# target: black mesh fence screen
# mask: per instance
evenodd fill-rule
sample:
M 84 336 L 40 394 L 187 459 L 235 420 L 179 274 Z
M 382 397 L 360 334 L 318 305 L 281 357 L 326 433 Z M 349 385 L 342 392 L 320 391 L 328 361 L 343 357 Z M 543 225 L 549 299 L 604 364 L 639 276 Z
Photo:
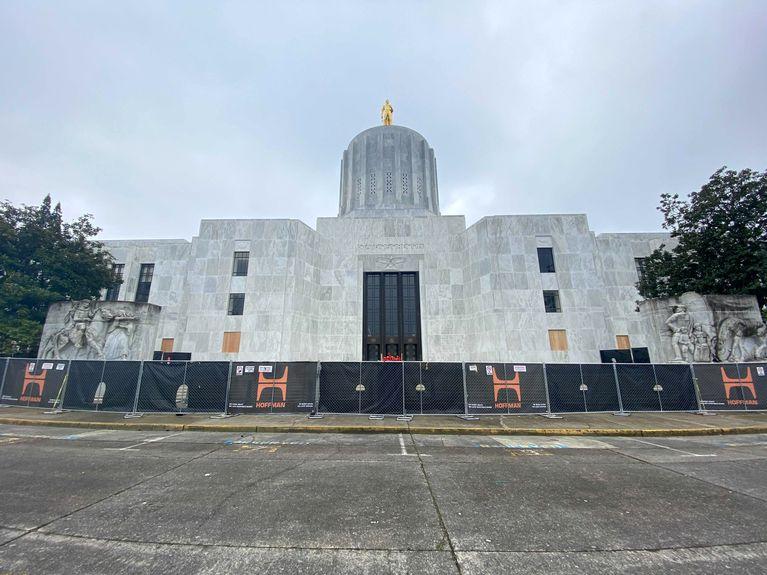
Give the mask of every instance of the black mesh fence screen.
M 468 404 L 468 412 L 473 414 L 490 413 L 538 413 L 546 410 L 546 399 L 542 364 L 466 363 L 466 388 Z
M 620 388 L 624 411 L 688 411 L 697 409 L 697 403 L 690 370 L 688 365 L 660 364 L 656 365 L 648 364 L 619 364 L 615 366 Z
M 31 360 L 10 358 L 6 367 L 0 402 L 7 405 L 50 408 L 60 406 L 62 387 L 65 380 L 69 362 L 64 360 Z
M 617 411 L 619 407 L 618 397 L 612 365 L 602 364 L 546 364 L 551 412 Z
M 74 409 L 127 412 L 133 409 L 141 363 L 137 361 L 72 361 L 70 365 L 63 405 L 65 409 Z
M 403 398 L 403 383 L 405 375 L 405 367 L 403 362 L 322 362 L 320 376 L 320 393 L 319 410 L 323 412 L 338 413 L 393 414 L 402 414 L 404 409 Z
M 462 368 L 460 363 L 404 362 L 404 379 L 405 411 L 409 414 L 459 414 L 464 412 L 464 404 Z
M 314 400 L 317 366 L 317 362 L 293 362 L 287 363 L 271 362 L 234 362 L 232 366 L 232 372 L 228 403 L 228 410 L 232 413 L 287 413 L 310 412 L 314 409 Z
M 133 410 L 153 412 L 308 413 L 314 411 L 337 413 L 386 414 L 490 414 L 536 413 L 547 411 L 546 383 L 543 364 L 505 363 L 464 363 L 436 362 L 227 362 L 52 360 L 0 358 L 0 403 L 19 406 L 129 412 Z M 701 405 L 710 410 L 767 410 L 767 362 L 733 364 L 545 364 L 550 408 L 553 413 L 582 412 L 609 412 L 619 410 L 618 386 L 624 411 L 691 411 L 699 408 L 693 375 L 699 389 Z M 318 368 L 320 372 L 318 405 L 315 401 Z
M 229 362 L 177 362 L 173 361 L 151 362 L 146 361 L 143 365 L 137 408 L 139 412 L 224 412 L 225 402 L 229 366 Z

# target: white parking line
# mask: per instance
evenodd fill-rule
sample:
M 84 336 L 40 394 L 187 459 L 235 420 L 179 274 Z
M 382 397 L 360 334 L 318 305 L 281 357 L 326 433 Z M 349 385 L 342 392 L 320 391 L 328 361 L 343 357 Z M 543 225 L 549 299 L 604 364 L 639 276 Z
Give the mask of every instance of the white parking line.
M 669 450 L 681 453 L 687 455 L 697 457 L 716 457 L 716 454 L 697 454 L 667 446 L 633 438 L 628 438 L 628 439 L 652 446 Z
M 125 450 L 135 450 L 135 448 L 151 443 L 158 442 L 181 434 L 183 432 L 179 432 L 166 436 L 158 437 L 146 440 L 142 442 L 136 444 L 121 448 L 104 448 L 110 450 L 127 451 Z
M 406 448 L 403 435 L 400 433 L 398 436 L 401 449 L 401 455 L 409 455 L 406 449 Z

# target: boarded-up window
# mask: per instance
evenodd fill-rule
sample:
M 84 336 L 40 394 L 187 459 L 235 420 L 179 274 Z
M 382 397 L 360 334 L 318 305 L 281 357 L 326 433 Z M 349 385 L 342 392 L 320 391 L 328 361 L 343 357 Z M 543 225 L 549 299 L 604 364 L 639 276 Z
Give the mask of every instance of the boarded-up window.
M 548 331 L 550 347 L 552 351 L 568 351 L 568 345 L 567 341 L 566 330 L 550 330 Z
M 222 352 L 227 353 L 238 353 L 240 346 L 240 340 L 241 332 L 224 332 L 223 342 L 222 347 Z
M 617 349 L 629 349 L 631 348 L 629 336 L 627 335 L 617 335 L 616 337 L 617 345 Z
M 163 338 L 161 344 L 161 351 L 164 353 L 169 353 L 173 351 L 174 339 L 172 338 Z

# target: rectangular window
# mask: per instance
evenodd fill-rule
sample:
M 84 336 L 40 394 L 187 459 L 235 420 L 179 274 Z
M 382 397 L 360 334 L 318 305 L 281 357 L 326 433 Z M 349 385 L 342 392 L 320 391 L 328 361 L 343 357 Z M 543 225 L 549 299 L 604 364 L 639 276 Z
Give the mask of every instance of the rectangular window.
M 123 281 L 124 264 L 112 264 L 112 284 L 107 289 L 105 297 L 105 301 L 117 301 L 119 297 L 120 287 Z
M 638 279 L 641 281 L 643 278 L 645 272 L 645 268 L 646 258 L 641 257 L 639 258 L 634 258 Z
M 629 336 L 627 335 L 617 335 L 616 338 L 617 345 L 617 349 L 629 349 L 631 348 Z
M 232 276 L 247 276 L 248 272 L 249 258 L 249 252 L 245 251 L 234 251 L 233 267 Z
M 553 253 L 553 248 L 547 247 L 539 247 L 537 249 L 539 265 L 539 269 L 541 273 L 555 273 L 555 267 Z
M 169 353 L 173 351 L 174 342 L 174 338 L 163 338 L 161 344 L 161 351 L 164 353 Z
M 548 330 L 550 349 L 553 351 L 568 351 L 568 345 L 567 341 L 566 330 Z
M 398 274 L 394 273 L 388 273 L 384 275 L 384 337 L 399 337 L 399 317 L 398 278 Z
M 222 347 L 222 353 L 238 353 L 240 346 L 240 340 L 241 332 L 224 332 Z
M 561 313 L 561 308 L 559 294 L 557 290 L 544 290 L 543 295 L 545 310 L 548 313 Z
M 244 307 L 245 293 L 233 293 L 229 295 L 228 310 L 228 315 L 243 315 Z
M 140 303 L 144 303 L 148 302 L 154 270 L 154 264 L 141 264 L 138 284 L 135 298 L 135 302 Z

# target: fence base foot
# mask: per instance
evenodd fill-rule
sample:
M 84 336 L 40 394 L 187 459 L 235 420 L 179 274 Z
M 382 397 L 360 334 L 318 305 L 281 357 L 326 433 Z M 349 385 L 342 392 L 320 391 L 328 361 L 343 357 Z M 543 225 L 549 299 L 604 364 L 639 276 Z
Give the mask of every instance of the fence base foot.
M 464 415 L 457 415 L 456 417 L 463 420 L 470 421 L 478 421 L 479 417 L 467 414 L 462 414 Z
M 58 409 L 53 409 L 55 410 L 47 411 L 43 412 L 44 414 L 49 415 L 57 415 L 66 412 L 70 410 Z
M 307 419 L 321 419 L 325 417 L 323 416 L 325 415 L 316 413 L 314 414 L 309 414 L 307 417 Z
M 222 414 L 217 414 L 210 416 L 210 419 L 224 419 L 238 416 L 241 414 L 237 413 L 236 414 L 220 413 Z
M 379 415 L 375 414 L 373 415 L 369 415 L 369 420 L 383 420 L 385 416 L 383 415 Z
M 405 415 L 401 415 L 396 417 L 397 421 L 406 421 L 408 422 L 412 420 L 413 418 L 413 416 Z
M 631 414 L 624 411 L 620 411 L 618 412 L 614 412 L 613 415 L 616 416 L 623 417 L 627 417 L 631 415 Z
M 545 418 L 552 419 L 563 419 L 563 416 L 558 415 L 553 413 L 543 413 L 539 415 Z
M 697 415 L 706 416 L 715 416 L 718 414 L 709 411 L 703 410 L 699 410 L 695 412 Z
M 124 419 L 130 419 L 143 417 L 144 413 L 128 413 L 124 415 Z

